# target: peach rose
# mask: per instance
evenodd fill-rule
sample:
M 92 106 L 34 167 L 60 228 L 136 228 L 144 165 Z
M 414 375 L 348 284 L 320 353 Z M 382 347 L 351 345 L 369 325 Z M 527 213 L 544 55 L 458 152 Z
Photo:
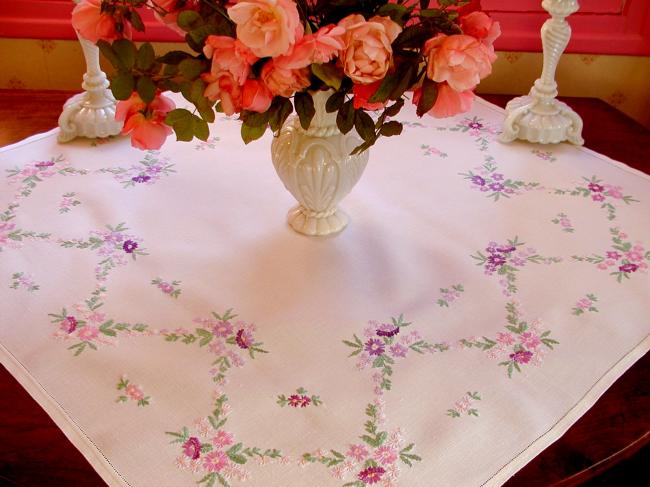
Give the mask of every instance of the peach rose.
M 156 0 L 155 3 L 167 12 L 164 16 L 156 12 L 154 13 L 154 17 L 160 22 L 173 31 L 184 37 L 187 33 L 177 25 L 178 15 L 185 10 L 198 10 L 199 6 L 199 0 L 187 0 L 182 8 L 177 8 L 178 0 Z
M 443 34 L 439 34 L 425 43 L 423 52 L 428 59 L 427 76 L 434 81 L 441 82 L 447 81 L 452 89 L 460 92 L 471 90 L 484 78 L 490 74 L 492 69 L 491 63 L 496 59 L 494 52 L 475 38 L 467 35 L 457 35 L 447 36 Z
M 492 46 L 494 42 L 501 34 L 500 24 L 491 19 L 488 15 L 480 11 L 474 11 L 468 15 L 461 17 L 460 22 L 461 28 L 464 34 L 471 36 L 476 38 L 488 46 Z
M 231 73 L 240 85 L 244 84 L 250 73 L 251 65 L 255 63 L 258 58 L 240 41 L 231 37 L 211 35 L 207 38 L 203 51 L 208 59 L 212 58 L 212 63 L 211 72 L 215 75 L 222 71 L 227 71 Z
M 445 118 L 469 111 L 471 109 L 475 94 L 470 90 L 459 92 L 455 91 L 446 83 L 442 83 L 438 85 L 438 93 L 436 101 L 434 105 L 428 113 L 430 115 L 436 118 Z M 420 100 L 422 89 L 418 88 L 413 95 L 413 104 L 417 106 Z
M 117 103 L 115 119 L 125 122 L 121 134 L 131 134 L 131 145 L 136 148 L 157 150 L 162 146 L 166 139 L 173 131 L 169 126 L 165 125 L 164 120 L 167 113 L 175 108 L 174 101 L 158 93 L 152 102 L 146 105 L 135 91 L 128 100 L 122 100 Z
M 257 57 L 273 57 L 286 54 L 297 40 L 303 36 L 303 30 L 296 4 L 291 0 L 240 0 L 233 6 L 227 9 L 229 16 L 237 26 L 236 30 L 237 38 L 253 52 Z
M 227 115 L 232 115 L 241 111 L 242 98 L 241 87 L 230 71 L 223 71 L 217 74 L 207 73 L 201 74 L 201 78 L 208 84 L 204 92 L 204 96 L 211 100 L 220 100 L 223 111 Z
M 130 24 L 124 22 L 124 27 L 122 35 L 118 32 L 116 27 L 117 19 L 112 15 L 101 12 L 101 6 L 102 0 L 83 0 L 76 5 L 72 12 L 72 17 L 71 21 L 74 28 L 83 38 L 95 43 L 101 40 L 111 42 L 122 37 L 130 39 L 132 31 Z
M 274 96 L 291 97 L 296 91 L 300 91 L 310 85 L 310 70 L 306 67 L 298 69 L 289 69 L 279 66 L 273 59 L 264 65 L 261 74 L 261 78 L 265 84 Z
M 387 104 L 384 102 L 377 102 L 371 103 L 368 101 L 375 93 L 377 91 L 383 80 L 379 80 L 373 83 L 364 85 L 358 84 L 353 84 L 353 95 L 354 93 L 353 104 L 355 109 L 363 108 L 367 110 L 380 110 Z
M 344 37 L 345 48 L 340 52 L 340 56 L 345 74 L 358 84 L 369 84 L 385 77 L 392 62 L 392 49 L 391 44 L 403 29 L 389 18 L 376 16 L 367 21 L 360 14 L 352 14 L 340 21 L 338 25 L 346 29 Z
M 242 108 L 247 110 L 261 113 L 269 109 L 273 96 L 267 87 L 259 79 L 248 79 L 242 88 Z
M 345 28 L 335 25 L 330 25 L 322 28 L 313 34 L 306 35 L 299 40 L 293 47 L 290 53 L 274 59 L 276 66 L 280 66 L 287 69 L 297 69 L 306 67 L 313 63 L 321 64 L 329 62 L 344 46 L 342 38 L 345 32 Z

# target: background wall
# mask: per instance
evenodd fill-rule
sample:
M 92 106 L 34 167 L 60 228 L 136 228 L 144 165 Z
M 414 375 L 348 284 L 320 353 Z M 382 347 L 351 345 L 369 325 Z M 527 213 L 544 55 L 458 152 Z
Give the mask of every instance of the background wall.
M 560 64 L 557 77 L 561 95 L 593 97 L 602 99 L 650 128 L 650 57 L 583 54 L 564 54 Z M 77 41 L 53 40 L 14 39 L 0 39 L 0 88 L 31 89 L 79 90 L 85 67 L 81 49 Z M 479 93 L 526 94 L 541 71 L 542 59 L 541 53 L 501 51 L 492 75 L 479 86 Z M 153 43 L 157 53 L 163 53 L 169 50 L 183 48 L 183 44 L 165 43 Z M 105 70 L 110 65 L 104 62 Z

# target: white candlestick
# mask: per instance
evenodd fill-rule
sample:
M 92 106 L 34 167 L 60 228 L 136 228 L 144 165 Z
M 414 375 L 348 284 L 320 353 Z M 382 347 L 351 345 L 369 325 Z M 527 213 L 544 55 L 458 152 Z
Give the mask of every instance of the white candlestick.
M 542 75 L 534 84 L 529 95 L 511 100 L 506 107 L 507 114 L 500 139 L 503 142 L 510 142 L 517 139 L 538 143 L 558 143 L 566 140 L 577 145 L 583 145 L 582 131 L 583 125 L 582 119 L 566 104 L 555 99 L 558 94 L 555 74 L 560 57 L 568 44 L 571 34 L 571 28 L 565 18 L 579 10 L 578 0 L 542 0 L 542 7 L 551 14 L 551 18 L 545 22 L 541 30 L 544 59 Z
M 78 36 L 85 58 L 87 70 L 83 77 L 82 87 L 85 91 L 72 97 L 66 101 L 58 121 L 60 129 L 58 137 L 59 142 L 67 142 L 79 136 L 91 138 L 106 137 L 120 133 L 123 123 L 115 120 L 115 114 L 116 102 L 109 88 L 109 83 L 105 74 L 100 68 L 98 47 L 91 42 Z

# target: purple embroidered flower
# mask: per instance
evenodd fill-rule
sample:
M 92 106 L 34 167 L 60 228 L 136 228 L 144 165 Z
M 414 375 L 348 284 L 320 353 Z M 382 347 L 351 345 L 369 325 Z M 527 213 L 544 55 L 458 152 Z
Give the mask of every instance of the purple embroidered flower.
M 378 328 L 376 332 L 377 335 L 383 337 L 392 337 L 396 335 L 400 332 L 400 328 L 391 324 L 383 324 L 378 327 Z
M 503 191 L 507 194 L 513 194 L 515 193 L 514 189 L 510 188 L 507 188 Z
M 492 191 L 499 192 L 503 190 L 505 188 L 503 184 L 499 183 L 493 183 L 489 185 L 489 187 Z
M 220 321 L 212 326 L 212 330 L 214 335 L 222 337 L 227 337 L 232 333 L 233 329 L 232 324 L 227 321 Z
M 595 194 L 591 196 L 593 201 L 601 202 L 605 200 L 605 196 L 604 196 L 601 194 Z
M 593 192 L 599 193 L 604 191 L 604 187 L 602 185 L 594 183 L 590 183 L 588 186 L 588 189 Z
M 495 253 L 497 252 L 498 244 L 495 242 L 490 242 L 486 248 L 486 252 L 491 253 Z
M 242 328 L 237 332 L 235 340 L 238 346 L 242 349 L 249 349 L 253 342 L 253 337 L 251 333 L 247 331 Z
M 482 124 L 478 122 L 470 122 L 468 125 L 468 127 L 475 130 L 479 130 L 483 128 L 483 124 Z
M 494 181 L 501 181 L 504 179 L 504 175 L 499 173 L 495 173 L 491 175 L 491 176 Z
M 484 186 L 486 183 L 485 179 L 482 177 L 478 175 L 476 175 L 471 178 L 471 181 L 475 184 L 479 186 Z
M 402 344 L 396 343 L 397 344 L 390 346 L 389 350 L 392 356 L 395 357 L 403 358 L 406 356 L 408 349 L 404 346 Z
M 365 344 L 365 351 L 369 353 L 370 355 L 374 355 L 378 356 L 383 354 L 385 350 L 384 344 L 381 340 L 377 339 L 369 339 Z
M 151 177 L 145 174 L 140 174 L 140 175 L 132 177 L 131 180 L 136 183 L 144 183 L 148 182 L 151 178 Z
M 533 353 L 527 350 L 521 350 L 509 355 L 510 359 L 517 363 L 524 364 L 525 364 L 529 363 L 533 355 Z
M 506 263 L 506 261 L 505 257 L 500 254 L 493 254 L 488 257 L 487 261 L 490 267 L 499 267 Z
M 125 252 L 130 254 L 134 252 L 138 247 L 138 243 L 134 241 L 129 239 L 130 240 L 126 240 L 122 246 L 122 247 Z
M 628 263 L 619 267 L 619 271 L 626 273 L 632 273 L 637 271 L 639 267 L 637 264 L 633 263 Z
M 196 437 L 191 437 L 182 445 L 184 454 L 193 460 L 197 460 L 200 456 L 201 450 L 201 445 L 199 439 Z
M 615 251 L 610 251 L 606 252 L 606 257 L 609 259 L 618 260 L 621 256 L 622 255 Z
M 519 257 L 513 257 L 511 260 L 511 262 L 514 266 L 521 267 L 525 265 L 526 264 L 526 260 Z
M 516 247 L 512 246 L 504 246 L 497 248 L 497 251 L 502 253 L 506 253 L 507 254 L 512 252 L 516 250 Z
M 40 168 L 44 168 L 53 166 L 55 163 L 52 161 L 40 161 L 35 164 L 35 167 Z
M 72 316 L 66 316 L 64 320 L 62 321 L 60 326 L 62 330 L 70 334 L 74 332 L 76 330 L 78 323 L 76 318 Z
M 365 484 L 373 484 L 378 483 L 381 479 L 382 475 L 386 472 L 384 468 L 378 466 L 376 467 L 369 467 L 361 471 L 358 475 L 359 480 Z

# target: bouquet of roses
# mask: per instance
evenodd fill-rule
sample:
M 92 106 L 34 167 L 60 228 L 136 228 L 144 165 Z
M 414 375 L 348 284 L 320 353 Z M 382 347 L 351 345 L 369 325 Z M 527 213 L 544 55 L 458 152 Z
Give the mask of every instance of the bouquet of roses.
M 247 143 L 261 137 L 269 127 L 276 135 L 294 109 L 303 128 L 308 129 L 315 112 L 312 94 L 317 90 L 333 90 L 325 108 L 331 113 L 336 112 L 337 127 L 345 134 L 354 128 L 365 142 L 354 150 L 358 153 L 373 145 L 380 136 L 400 135 L 403 126 L 393 119 L 403 107 L 408 92 L 419 116 L 447 117 L 470 109 L 475 86 L 490 73 L 495 58 L 493 43 L 500 33 L 499 25 L 480 10 L 480 2 L 465 0 L 122 0 L 81 0 L 73 10 L 72 23 L 81 36 L 95 43 L 117 71 L 111 79 L 111 90 L 118 102 L 116 118 L 124 121 L 123 134 L 130 134 L 133 146 L 143 149 L 158 149 L 173 129 L 178 140 L 207 139 L 216 112 L 240 115 L 242 139 Z M 172 51 L 158 57 L 149 42 L 137 47 L 130 39 L 133 30 L 145 30 L 139 10 L 152 9 L 156 18 L 183 36 L 191 51 Z M 192 111 L 176 107 L 163 91 L 180 92 L 196 109 Z M 367 112 L 378 111 L 374 118 Z

